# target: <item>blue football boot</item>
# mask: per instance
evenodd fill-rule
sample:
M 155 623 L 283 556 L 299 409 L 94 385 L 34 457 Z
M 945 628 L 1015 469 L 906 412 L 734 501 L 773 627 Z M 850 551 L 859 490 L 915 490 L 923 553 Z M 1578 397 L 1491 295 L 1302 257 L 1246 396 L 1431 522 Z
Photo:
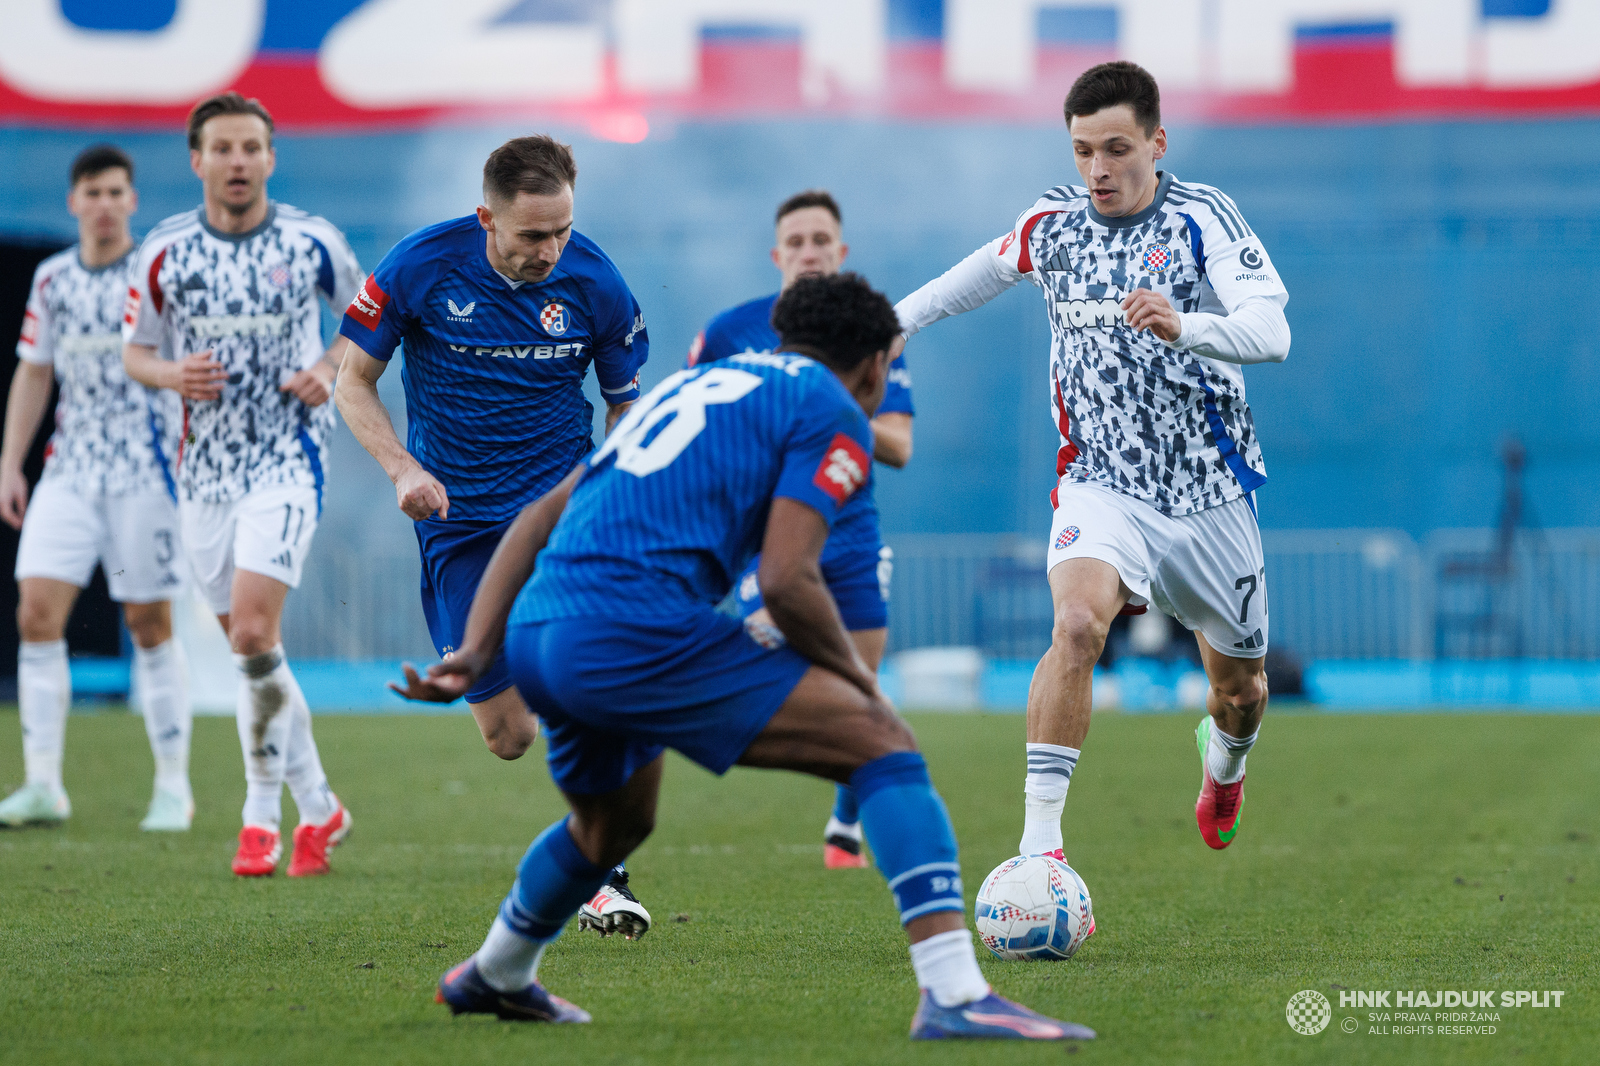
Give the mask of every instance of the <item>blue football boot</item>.
M 435 1001 L 448 1005 L 453 1014 L 470 1013 L 493 1014 L 503 1020 L 538 1021 L 561 1023 L 589 1023 L 592 1019 L 588 1012 L 559 997 L 550 994 L 537 982 L 517 992 L 512 993 L 496 991 L 484 981 L 472 957 L 446 973 L 440 980 Z
M 911 1038 L 921 1040 L 946 1039 L 1090 1040 L 1095 1038 L 1095 1031 L 1081 1025 L 1054 1020 L 1008 1000 L 992 992 L 981 1000 L 948 1008 L 938 1006 L 924 989 L 910 1032 Z

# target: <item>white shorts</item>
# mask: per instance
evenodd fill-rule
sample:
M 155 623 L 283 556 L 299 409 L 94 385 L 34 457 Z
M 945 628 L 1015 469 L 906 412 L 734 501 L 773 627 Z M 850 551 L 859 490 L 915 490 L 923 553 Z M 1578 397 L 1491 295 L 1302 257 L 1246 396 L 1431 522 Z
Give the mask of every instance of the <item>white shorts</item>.
M 312 486 L 282 485 L 255 490 L 240 499 L 226 503 L 181 502 L 178 506 L 184 542 L 202 596 L 216 614 L 231 613 L 231 592 L 235 570 L 244 570 L 273 578 L 292 588 L 297 588 L 319 517 L 317 490 Z
M 83 588 L 88 585 L 97 562 L 103 564 L 111 599 L 121 603 L 146 603 L 173 599 L 183 587 L 177 513 L 171 498 L 162 492 L 117 496 L 81 496 L 60 479 L 41 480 L 26 509 L 14 571 L 15 578 L 50 578 Z
M 1249 496 L 1186 516 L 1170 517 L 1146 503 L 1098 485 L 1062 481 L 1052 524 L 1047 570 L 1070 558 L 1098 559 L 1114 566 L 1133 595 L 1129 602 L 1136 606 L 1152 603 L 1190 629 L 1200 631 L 1215 651 L 1238 658 L 1259 658 L 1267 652 L 1268 610 L 1262 547 L 1253 502 Z

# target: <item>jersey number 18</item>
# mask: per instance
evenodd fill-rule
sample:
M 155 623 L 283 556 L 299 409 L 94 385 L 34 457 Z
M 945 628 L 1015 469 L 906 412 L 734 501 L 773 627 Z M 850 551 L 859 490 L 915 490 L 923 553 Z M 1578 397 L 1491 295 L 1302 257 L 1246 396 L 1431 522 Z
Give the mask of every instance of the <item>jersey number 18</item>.
M 667 467 L 687 448 L 706 426 L 705 408 L 711 405 L 737 402 L 763 383 L 761 376 L 732 368 L 716 367 L 705 371 L 678 387 L 681 380 L 697 374 L 695 370 L 680 371 L 665 381 L 626 415 L 591 461 L 594 467 L 615 452 L 617 469 L 641 478 Z M 646 443 L 651 431 L 670 416 L 671 422 Z

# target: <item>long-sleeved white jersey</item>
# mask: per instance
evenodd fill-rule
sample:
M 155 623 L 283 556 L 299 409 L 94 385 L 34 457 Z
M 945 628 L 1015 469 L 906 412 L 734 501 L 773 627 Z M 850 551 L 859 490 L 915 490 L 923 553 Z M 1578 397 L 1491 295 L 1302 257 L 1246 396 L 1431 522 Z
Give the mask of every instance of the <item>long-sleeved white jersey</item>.
M 1082 187 L 1062 186 L 1050 190 L 1019 216 L 1014 228 L 901 301 L 896 310 L 908 335 L 945 317 L 977 308 L 1025 278 L 1043 290 L 1052 331 L 1049 387 L 1052 409 L 1061 437 L 1056 473 L 1064 480 L 1102 484 L 1178 517 L 1237 499 L 1266 483 L 1265 471 L 1239 364 L 1281 360 L 1288 355 L 1289 329 L 1282 310 L 1288 296 L 1264 247 L 1227 196 L 1213 187 L 1180 182 L 1163 173 L 1152 205 L 1130 216 L 1102 217 Z M 1173 344 L 1127 326 L 1120 303 L 1141 287 L 1162 293 L 1181 315 L 1182 332 Z

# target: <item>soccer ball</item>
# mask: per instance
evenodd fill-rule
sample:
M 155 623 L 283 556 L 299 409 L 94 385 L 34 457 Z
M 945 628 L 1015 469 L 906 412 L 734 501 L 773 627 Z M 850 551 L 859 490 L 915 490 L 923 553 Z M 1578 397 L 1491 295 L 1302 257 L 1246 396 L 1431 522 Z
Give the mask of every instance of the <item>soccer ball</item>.
M 1044 855 L 1013 857 L 994 869 L 984 880 L 975 899 L 975 921 L 981 940 L 997 958 L 1007 960 L 1068 959 L 1074 954 L 1088 934 L 1092 924 L 1092 907 L 1089 892 L 1079 875 L 1063 861 Z

